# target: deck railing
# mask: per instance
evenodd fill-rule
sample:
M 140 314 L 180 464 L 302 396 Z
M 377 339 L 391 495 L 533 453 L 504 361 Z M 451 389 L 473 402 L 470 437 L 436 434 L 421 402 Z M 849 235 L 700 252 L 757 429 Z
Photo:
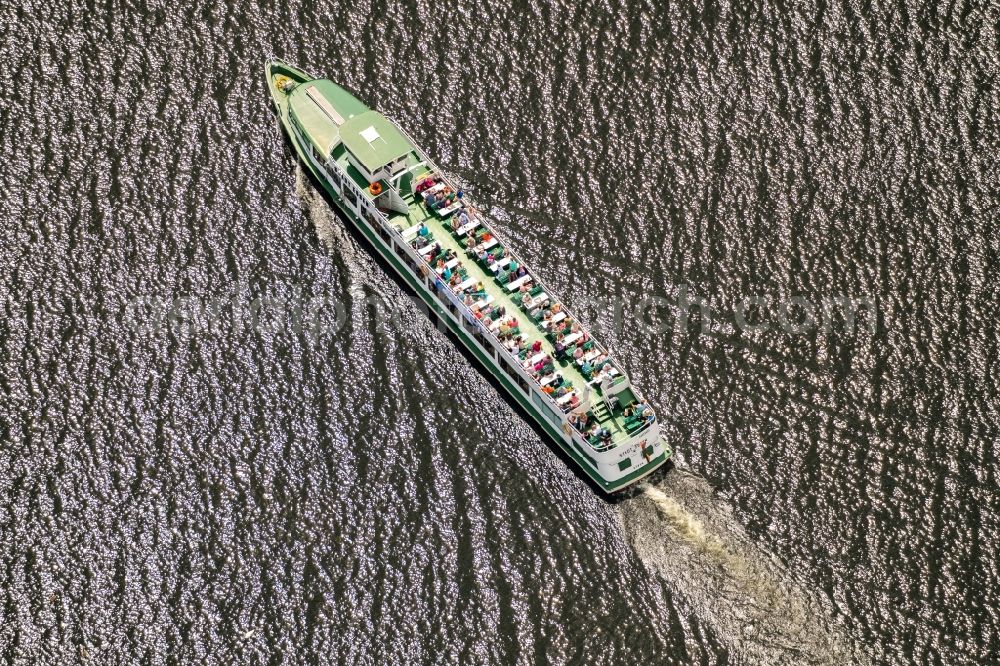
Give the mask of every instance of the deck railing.
M 442 285 L 449 300 L 467 321 L 473 324 L 484 336 L 488 334 L 495 342 L 491 344 L 501 356 L 509 359 L 508 364 L 535 391 L 551 404 L 554 413 L 560 415 L 561 424 L 568 425 L 567 415 L 572 409 L 564 410 L 550 394 L 535 388 L 540 382 L 524 371 L 520 357 L 510 352 L 495 333 L 483 324 L 452 290 L 446 285 Z M 371 208 L 379 225 L 393 237 L 399 239 L 401 247 L 406 256 L 418 266 L 426 267 L 426 276 L 435 280 L 435 292 L 439 291 L 436 286 L 437 274 L 433 266 L 414 250 L 402 236 L 401 232 L 390 223 L 388 217 L 372 203 Z M 409 140 L 419 158 L 428 166 L 429 170 L 437 174 L 455 191 L 460 190 L 443 170 L 421 150 L 413 139 L 400 125 L 390 118 L 403 135 Z M 615 448 L 620 443 L 591 444 L 577 428 L 570 427 L 570 436 L 598 453 Z M 493 235 L 519 264 L 527 266 L 514 252 L 509 244 L 487 222 L 480 209 L 476 207 L 477 213 L 487 231 Z M 340 180 L 349 187 L 358 187 L 357 214 L 364 219 L 363 203 L 369 200 L 346 171 L 338 166 L 342 176 Z M 621 376 L 626 375 L 603 346 L 594 339 L 594 344 L 609 360 Z M 579 323 L 589 339 L 593 338 L 580 321 L 568 308 L 560 304 L 568 317 Z M 533 280 L 548 293 L 547 289 L 537 274 L 532 273 Z M 316 162 L 325 175 L 326 169 L 324 164 Z M 311 150 L 306 153 L 312 159 Z M 471 202 L 463 195 L 463 201 Z M 632 433 L 629 440 L 637 433 Z
M 388 114 L 384 114 L 409 141 L 420 160 L 425 163 L 430 171 L 437 174 L 452 190 L 457 192 L 461 189 L 457 186 L 443 169 L 420 148 L 417 143 L 404 127 Z M 515 253 L 511 246 L 501 235 L 497 234 L 482 211 L 480 207 L 472 205 L 472 201 L 463 190 L 463 202 L 467 202 L 469 206 L 475 209 L 484 226 L 489 233 L 495 237 L 498 241 L 520 265 L 527 266 L 525 262 Z M 620 379 L 628 377 L 617 361 L 613 358 L 605 347 L 595 340 L 588 330 L 584 327 L 582 321 L 570 310 L 564 304 L 560 302 L 561 309 L 566 313 L 567 317 L 580 324 L 581 328 L 587 336 L 615 368 L 619 374 Z M 551 295 L 539 276 L 532 271 L 532 276 L 536 284 L 542 287 L 545 293 Z M 505 348 L 501 343 L 500 348 L 506 352 Z M 636 397 L 643 398 L 638 392 Z M 637 433 L 632 433 L 629 439 Z M 531 321 L 537 326 L 537 322 Z M 634 387 L 632 391 L 638 391 Z M 575 363 L 574 359 L 569 360 Z M 532 382 L 534 378 L 529 378 Z

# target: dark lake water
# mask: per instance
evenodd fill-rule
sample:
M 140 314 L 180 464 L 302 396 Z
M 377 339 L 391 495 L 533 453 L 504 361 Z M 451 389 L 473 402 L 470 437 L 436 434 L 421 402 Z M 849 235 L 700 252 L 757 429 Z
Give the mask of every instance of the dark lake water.
M 996 2 L 534 3 L 365 2 L 195 3 L 22 0 L 0 12 L 2 40 L 0 300 L 0 650 L 4 663 L 197 663 L 1000 664 L 1000 498 L 997 491 L 1000 130 L 1000 10 Z M 396 119 L 472 193 L 523 257 L 570 306 L 583 310 L 660 413 L 678 464 L 629 498 L 612 503 L 597 495 L 429 320 L 304 176 L 268 107 L 261 66 L 275 56 L 336 80 Z M 748 299 L 771 299 L 753 319 L 796 297 L 800 313 L 841 296 L 863 301 L 876 316 L 795 331 L 740 326 L 733 316 Z M 235 313 L 269 302 L 337 301 L 347 321 L 318 335 L 280 324 L 245 326 Z M 218 299 L 234 306 L 210 325 L 136 327 L 135 302 L 160 299 L 191 307 Z M 682 309 L 638 311 L 637 303 L 678 301 L 681 294 L 710 303 L 718 315 L 709 326 L 631 326 L 633 316 L 663 324 Z M 602 299 L 624 304 L 625 321 L 587 303 Z

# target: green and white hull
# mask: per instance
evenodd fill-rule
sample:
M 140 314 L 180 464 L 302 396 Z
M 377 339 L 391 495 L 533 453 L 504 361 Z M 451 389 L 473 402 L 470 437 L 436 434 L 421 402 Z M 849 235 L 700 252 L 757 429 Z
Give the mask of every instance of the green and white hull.
M 573 321 L 567 340 L 582 330 L 587 356 L 556 361 L 553 332 L 531 318 L 502 272 L 498 280 L 488 261 L 480 261 L 463 242 L 464 234 L 456 234 L 449 216 L 468 213 L 476 226 L 468 243 L 482 238 L 505 250 L 503 258 L 519 261 L 509 244 L 501 240 L 464 194 L 451 205 L 437 209 L 427 204 L 417 191 L 417 182 L 432 176 L 436 184 L 459 191 L 447 176 L 411 141 L 404 131 L 383 115 L 371 110 L 343 88 L 277 60 L 266 64 L 265 80 L 277 114 L 298 156 L 342 212 L 439 318 L 516 400 L 600 488 L 609 493 L 620 491 L 650 474 L 666 463 L 672 452 L 659 434 L 659 422 L 647 405 L 642 419 L 626 415 L 628 404 L 646 403 L 627 375 L 563 307 L 559 324 L 547 323 L 553 329 Z M 475 306 L 469 307 L 473 288 L 480 302 L 490 301 L 489 307 L 505 306 L 506 316 L 515 315 L 521 323 L 518 332 L 526 343 L 537 343 L 554 370 L 535 370 L 528 357 L 509 351 L 489 319 L 477 319 Z M 466 280 L 454 288 L 444 283 L 434 262 L 435 252 L 439 262 L 450 256 Z M 600 436 L 577 429 L 581 414 L 600 429 Z M 564 395 L 545 391 L 542 386 L 557 374 Z M 552 314 L 553 293 L 545 286 L 548 303 L 544 317 Z M 425 235 L 433 240 L 430 254 L 421 254 L 428 246 L 419 247 Z M 460 287 L 467 282 L 475 283 L 464 298 Z M 600 364 L 589 370 L 587 359 L 594 355 Z M 536 274 L 531 271 L 536 293 L 542 287 Z

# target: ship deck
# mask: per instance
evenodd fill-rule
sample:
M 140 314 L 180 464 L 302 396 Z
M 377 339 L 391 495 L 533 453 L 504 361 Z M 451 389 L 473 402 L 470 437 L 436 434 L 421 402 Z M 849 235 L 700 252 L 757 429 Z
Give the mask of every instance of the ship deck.
M 445 250 L 453 250 L 470 277 L 483 284 L 483 290 L 494 299 L 491 305 L 504 307 L 508 315 L 513 315 L 517 318 L 521 335 L 529 345 L 539 340 L 545 353 L 551 356 L 557 372 L 575 387 L 581 390 L 588 381 L 572 359 L 556 359 L 554 345 L 546 336 L 546 331 L 537 323 L 515 302 L 507 288 L 499 283 L 493 274 L 470 255 L 450 227 L 450 218 L 442 218 L 430 210 L 425 203 L 418 198 L 412 201 L 408 195 L 409 210 L 406 214 L 394 213 L 389 218 L 390 223 L 400 231 L 411 228 L 422 223 L 430 230 L 434 240 Z M 595 413 L 593 406 L 590 411 L 600 424 L 612 432 L 612 442 L 617 443 L 633 436 L 625 430 L 621 407 L 610 412 L 604 408 L 599 396 L 599 390 L 595 386 L 591 399 L 592 405 L 602 405 Z M 536 273 L 528 267 L 537 285 L 541 283 Z M 553 302 L 558 302 L 557 297 L 545 288 Z
M 442 217 L 430 209 L 419 195 L 399 192 L 408 206 L 406 214 L 385 211 L 390 223 L 401 232 L 422 223 L 430 230 L 434 240 L 445 250 L 452 250 L 460 260 L 469 277 L 483 284 L 483 289 L 493 300 L 492 306 L 502 306 L 508 315 L 514 315 L 518 320 L 520 334 L 529 345 L 540 341 L 542 351 L 549 355 L 557 373 L 574 388 L 579 398 L 588 381 L 574 359 L 556 359 L 554 346 L 539 323 L 535 322 L 515 300 L 507 288 L 498 282 L 495 275 L 468 252 L 449 225 L 450 218 Z M 333 142 L 338 130 L 329 119 L 308 104 L 303 104 L 296 110 L 298 122 L 316 143 L 315 149 L 337 163 L 369 201 L 368 181 L 350 161 L 343 143 Z M 602 427 L 611 432 L 611 446 L 632 438 L 637 432 L 634 428 L 628 432 L 623 406 L 629 404 L 633 395 L 630 390 L 627 397 L 609 411 L 600 397 L 600 389 L 592 384 L 589 414 Z M 342 104 L 340 88 L 323 81 L 323 92 L 335 102 L 338 111 L 350 116 L 359 110 Z M 409 156 L 411 164 L 427 164 L 429 169 L 434 169 L 424 157 L 415 152 Z M 543 286 L 538 274 L 531 267 L 525 266 L 533 276 L 535 285 Z M 488 221 L 480 215 L 481 228 L 493 233 Z M 551 303 L 559 302 L 555 294 L 545 288 Z M 498 237 L 499 246 L 506 245 Z M 332 148 L 332 155 L 325 154 Z M 600 451 L 604 445 L 596 445 Z M 444 175 L 434 170 L 437 176 Z

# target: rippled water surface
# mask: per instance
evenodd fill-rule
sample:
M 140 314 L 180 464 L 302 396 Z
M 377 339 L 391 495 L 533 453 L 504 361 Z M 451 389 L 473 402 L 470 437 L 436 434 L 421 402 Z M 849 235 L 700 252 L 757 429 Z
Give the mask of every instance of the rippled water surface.
M 1000 499 L 997 492 L 998 254 L 1000 8 L 994 3 L 559 3 L 299 2 L 252 4 L 22 0 L 1 11 L 0 173 L 5 198 L 0 221 L 0 655 L 9 663 L 860 663 L 998 663 Z M 650 294 L 673 302 L 682 289 L 726 312 L 748 297 L 859 297 L 875 303 L 878 325 L 790 333 L 742 330 L 723 318 L 707 331 L 614 326 L 607 311 L 590 318 L 662 415 L 678 466 L 616 504 L 599 497 L 427 318 L 303 175 L 267 106 L 261 65 L 274 55 L 335 79 L 395 118 L 474 194 L 528 262 L 571 307 L 608 297 L 630 305 Z M 127 312 L 135 299 L 224 299 L 246 305 L 259 298 L 338 300 L 347 315 L 343 328 L 315 336 L 283 326 L 246 327 L 226 317 L 214 325 L 137 330 Z

